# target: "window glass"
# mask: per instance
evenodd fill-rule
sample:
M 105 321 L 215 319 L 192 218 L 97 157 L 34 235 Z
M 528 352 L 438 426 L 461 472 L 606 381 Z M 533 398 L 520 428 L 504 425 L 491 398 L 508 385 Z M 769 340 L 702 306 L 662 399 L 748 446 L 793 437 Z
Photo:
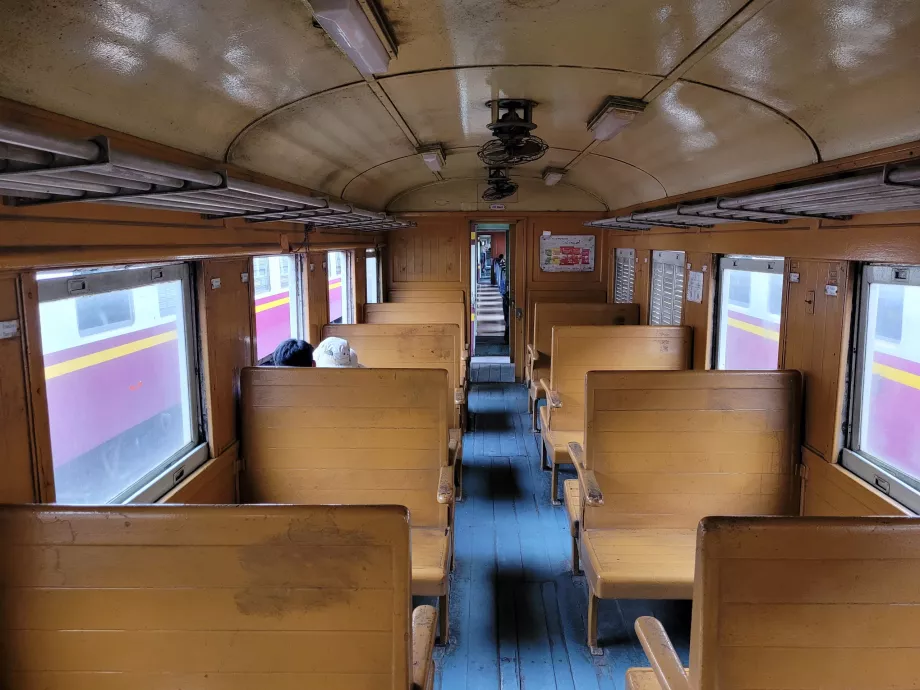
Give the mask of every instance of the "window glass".
M 152 270 L 111 269 L 74 279 L 72 274 L 39 274 L 40 327 L 45 369 L 56 497 L 59 503 L 84 504 L 123 501 L 152 481 L 167 466 L 179 460 L 198 443 L 197 386 L 193 379 L 195 350 L 190 334 L 188 267 L 172 265 Z
M 329 294 L 329 323 L 350 324 L 355 323 L 354 314 L 354 299 L 353 282 L 350 258 L 350 252 L 340 251 L 329 251 L 327 257 L 328 288 Z
M 684 252 L 666 251 L 654 251 L 652 257 L 652 281 L 649 316 L 649 325 L 681 325 L 684 285 L 684 266 L 685 256 Z
M 859 370 L 857 379 L 854 450 L 894 471 L 897 476 L 917 488 L 920 484 L 920 429 L 918 413 L 920 409 L 920 268 L 892 269 L 888 267 L 868 267 L 861 303 L 861 335 L 857 363 Z M 903 279 L 895 278 L 900 271 Z
M 378 259 L 376 249 L 367 249 L 365 254 L 366 268 L 366 303 L 372 304 L 380 302 L 379 295 L 379 286 L 380 278 L 378 270 Z
M 730 370 L 776 370 L 778 365 L 784 263 L 782 258 L 742 257 L 727 256 L 721 260 L 718 354 L 718 368 Z
M 291 338 L 298 338 L 302 332 L 302 317 L 299 260 L 292 254 L 266 257 L 254 257 L 253 262 L 253 271 L 256 277 L 254 294 L 255 306 L 256 342 L 257 358 L 261 359 L 271 354 L 282 341 Z

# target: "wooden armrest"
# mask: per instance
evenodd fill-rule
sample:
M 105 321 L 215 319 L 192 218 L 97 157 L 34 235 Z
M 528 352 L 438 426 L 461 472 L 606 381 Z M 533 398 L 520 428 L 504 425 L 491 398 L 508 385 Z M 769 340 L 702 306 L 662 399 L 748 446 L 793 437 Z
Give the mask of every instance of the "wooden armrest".
M 570 442 L 567 444 L 569 455 L 575 465 L 585 468 L 584 457 L 585 455 L 584 450 L 581 444 L 576 442 Z
M 540 385 L 545 391 L 548 404 L 555 409 L 562 407 L 562 402 L 557 392 L 551 389 L 548 380 L 540 378 Z
M 454 405 L 460 405 L 464 404 L 465 400 L 465 390 L 462 387 L 454 389 Z
M 641 644 L 651 664 L 662 690 L 690 690 L 690 683 L 678 656 L 661 623 L 653 617 L 644 616 L 637 619 L 635 623 L 635 629 Z
M 420 606 L 413 611 L 412 620 L 412 690 L 425 690 L 428 677 L 431 672 L 433 662 L 432 658 L 436 632 L 437 612 L 433 606 Z
M 582 492 L 586 505 L 592 507 L 596 507 L 604 505 L 604 499 L 602 491 L 592 470 L 586 469 L 583 465 L 583 454 L 578 458 L 573 453 L 572 446 L 576 446 L 581 450 L 581 445 L 573 442 L 568 444 L 569 449 L 569 453 L 573 460 L 580 484 Z
M 440 504 L 448 504 L 453 502 L 454 496 L 454 468 L 449 466 L 442 466 L 440 470 L 437 494 L 437 502 Z
M 527 355 L 531 363 L 539 358 L 539 352 L 535 350 L 534 346 L 531 343 L 526 346 Z

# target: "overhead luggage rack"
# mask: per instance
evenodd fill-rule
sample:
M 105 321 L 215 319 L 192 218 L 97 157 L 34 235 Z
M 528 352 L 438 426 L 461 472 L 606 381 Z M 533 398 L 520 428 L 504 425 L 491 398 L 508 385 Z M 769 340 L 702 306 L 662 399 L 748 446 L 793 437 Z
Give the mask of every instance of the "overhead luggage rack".
M 847 220 L 858 214 L 920 210 L 920 164 L 905 164 L 820 182 L 792 185 L 779 189 L 733 197 L 724 197 L 702 203 L 684 204 L 658 210 L 635 212 L 629 215 L 589 222 L 584 225 L 627 230 L 647 230 L 654 226 L 677 227 L 711 227 L 718 224 L 741 222 L 756 222 L 781 224 L 795 218 L 816 218 L 834 220 Z
M 252 223 L 283 221 L 307 224 L 321 228 L 336 228 L 375 231 L 410 227 L 416 225 L 378 212 L 368 211 L 322 198 L 300 194 L 232 178 L 224 171 L 207 171 L 127 153 L 116 148 L 106 136 L 77 141 L 0 124 L 0 192 L 8 206 L 36 206 L 79 201 L 198 213 L 209 219 L 241 218 Z

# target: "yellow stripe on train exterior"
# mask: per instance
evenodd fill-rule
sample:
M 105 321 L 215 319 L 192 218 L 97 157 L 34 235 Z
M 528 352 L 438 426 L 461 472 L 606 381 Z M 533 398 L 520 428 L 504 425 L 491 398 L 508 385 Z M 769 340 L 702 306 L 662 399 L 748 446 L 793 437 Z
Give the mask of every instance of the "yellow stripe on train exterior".
M 875 362 L 872 368 L 873 373 L 911 388 L 920 389 L 920 375 Z
M 734 327 L 751 333 L 777 342 L 779 341 L 779 332 L 771 330 L 733 318 L 728 318 L 728 323 L 729 327 Z
M 290 297 L 285 297 L 265 303 L 255 306 L 255 313 L 259 313 L 264 311 L 290 303 Z
M 131 354 L 177 339 L 177 331 L 174 330 L 159 334 L 76 358 L 45 367 L 45 378 L 48 380 Z

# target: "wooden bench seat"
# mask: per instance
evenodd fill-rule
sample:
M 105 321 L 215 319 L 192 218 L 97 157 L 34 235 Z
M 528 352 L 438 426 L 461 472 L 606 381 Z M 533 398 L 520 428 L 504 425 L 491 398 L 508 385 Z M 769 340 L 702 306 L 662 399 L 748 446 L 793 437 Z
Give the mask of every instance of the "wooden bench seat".
M 576 575 L 581 573 L 578 544 L 578 534 L 581 516 L 581 500 L 579 483 L 577 479 L 571 479 L 563 481 L 563 500 L 566 511 L 572 545 L 571 559 L 572 563 L 572 572 Z
M 591 589 L 598 598 L 651 599 L 691 599 L 694 573 L 695 529 L 617 529 L 592 531 L 583 548 L 583 567 Z
M 443 401 L 449 378 L 445 369 L 400 369 L 246 368 L 241 375 L 242 432 L 240 490 L 244 503 L 292 503 L 303 504 L 400 505 L 409 508 L 413 533 L 412 592 L 419 596 L 439 596 L 441 642 L 448 641 L 449 575 L 453 535 L 449 509 L 453 502 L 453 468 L 448 466 L 448 411 Z
M 533 429 L 537 431 L 537 416 L 535 408 L 538 400 L 545 399 L 545 393 L 539 383 L 542 378 L 550 379 L 550 363 L 552 343 L 552 331 L 554 326 L 595 325 L 634 325 L 639 323 L 639 308 L 637 304 L 621 304 L 570 302 L 538 302 L 533 305 L 532 328 L 526 349 L 525 372 L 525 380 L 529 387 L 529 410 L 532 415 Z
M 578 474 L 582 506 L 577 535 L 580 558 L 589 589 L 588 645 L 597 654 L 597 603 L 599 598 L 656 599 L 686 599 L 693 595 L 695 529 L 701 519 L 710 515 L 786 515 L 798 512 L 795 473 L 800 445 L 801 377 L 798 372 L 742 372 L 720 371 L 631 372 L 591 371 L 586 376 L 585 445 L 571 444 L 570 453 Z
M 367 324 L 389 325 L 396 324 L 403 325 L 456 324 L 460 329 L 462 338 L 461 377 L 463 388 L 467 388 L 469 361 L 469 325 L 470 315 L 466 305 L 462 302 L 411 302 L 367 304 L 365 308 L 365 320 Z
M 394 506 L 107 506 L 86 508 L 46 505 L 0 506 L 1 615 L 0 620 L 0 687 L 27 690 L 142 690 L 192 688 L 286 690 L 305 688 L 431 690 L 434 674 L 432 651 L 436 625 L 436 611 L 427 605 L 411 612 L 410 571 L 410 534 L 407 509 Z
M 751 688 L 763 690 L 862 690 L 866 689 L 909 690 L 920 687 L 919 642 L 920 615 L 920 520 L 913 518 L 886 518 L 712 517 L 703 519 L 698 529 L 693 617 L 690 641 L 690 669 L 684 669 L 660 621 L 646 616 L 635 621 L 637 635 L 653 667 L 629 669 L 626 677 L 628 690 L 741 690 Z
M 459 327 L 454 324 L 414 325 L 350 325 L 328 324 L 323 329 L 323 338 L 335 336 L 346 339 L 358 354 L 360 362 L 366 367 L 379 368 L 443 369 L 448 372 L 448 389 L 445 393 L 445 403 L 450 419 L 449 442 L 449 464 L 455 468 L 455 481 L 457 488 L 457 501 L 462 499 L 462 441 L 466 417 L 466 401 L 461 376 L 462 340 Z
M 567 445 L 573 441 L 582 442 L 584 433 L 585 374 L 592 370 L 621 370 L 686 369 L 691 365 L 692 333 L 690 327 L 622 326 L 563 326 L 553 328 L 551 370 L 550 380 L 542 379 L 541 385 L 547 393 L 547 405 L 540 409 L 542 448 L 541 463 L 545 468 L 547 461 L 552 470 L 551 502 L 558 506 L 558 469 L 560 465 L 571 464 Z

